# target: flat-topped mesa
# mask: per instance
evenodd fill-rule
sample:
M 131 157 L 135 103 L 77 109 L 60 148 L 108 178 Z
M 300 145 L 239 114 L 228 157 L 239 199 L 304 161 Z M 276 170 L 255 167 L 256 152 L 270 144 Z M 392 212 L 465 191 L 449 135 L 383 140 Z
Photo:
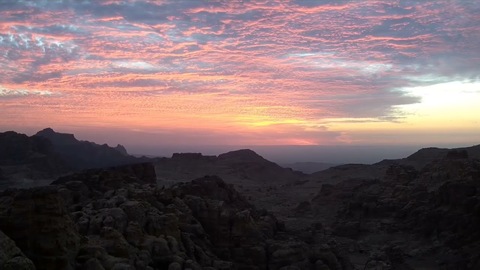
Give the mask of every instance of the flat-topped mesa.
M 51 128 L 46 128 L 33 135 L 36 136 L 43 137 L 48 139 L 55 145 L 67 145 L 74 144 L 79 142 L 75 137 L 73 134 L 65 133 L 60 133 L 56 132 Z
M 221 153 L 218 157 L 219 160 L 226 160 L 236 162 L 270 162 L 252 150 L 248 149 L 239 149 L 241 150 L 232 151 L 222 154 Z
M 90 188 L 95 190 L 104 191 L 112 189 L 116 189 L 126 186 L 124 185 L 133 183 L 140 184 L 156 184 L 156 178 L 155 169 L 152 163 L 136 163 L 138 164 L 125 165 L 107 168 L 105 169 L 92 169 L 59 178 L 51 183 L 54 185 L 64 184 L 73 181 L 80 181 Z
M 196 159 L 195 160 L 204 158 L 205 156 L 202 155 L 202 153 L 173 153 L 171 158 L 175 160 Z

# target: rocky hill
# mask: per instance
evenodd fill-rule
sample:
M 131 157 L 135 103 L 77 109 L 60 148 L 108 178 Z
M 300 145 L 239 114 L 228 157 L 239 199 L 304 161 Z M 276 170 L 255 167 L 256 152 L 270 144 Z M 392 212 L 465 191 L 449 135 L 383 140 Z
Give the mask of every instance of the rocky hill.
M 204 156 L 199 153 L 179 153 L 175 154 L 170 158 L 161 158 L 154 161 L 159 179 L 167 179 L 181 181 L 187 181 L 193 178 L 200 177 L 206 175 L 218 175 L 228 182 L 237 183 L 244 180 L 259 183 L 270 183 L 275 184 L 292 182 L 306 175 L 300 172 L 285 168 L 265 159 L 253 151 L 248 149 L 243 149 L 222 154 L 218 156 Z
M 253 204 L 259 208 L 267 208 L 275 213 L 284 208 L 297 203 L 297 196 L 289 192 L 283 192 L 288 190 L 290 185 L 294 185 L 305 180 L 306 175 L 302 173 L 288 168 L 284 168 L 272 162 L 265 159 L 253 151 L 246 149 L 233 151 L 216 156 L 205 156 L 199 153 L 179 153 L 175 154 L 170 158 L 159 158 L 154 161 L 159 185 L 169 186 L 181 182 L 185 182 L 208 175 L 216 175 L 223 179 L 226 183 L 231 184 Z M 303 199 L 303 194 L 299 196 Z
M 480 269 L 480 174 L 480 161 L 476 157 L 478 146 L 469 148 L 453 149 L 423 149 L 405 159 L 385 161 L 372 165 L 340 167 L 315 175 L 317 182 L 325 181 L 320 190 L 311 200 L 306 202 L 308 209 L 303 215 L 312 214 L 311 221 L 321 222 L 328 232 L 336 236 L 337 241 L 349 247 L 352 264 L 359 266 L 363 265 L 368 269 L 431 269 Z

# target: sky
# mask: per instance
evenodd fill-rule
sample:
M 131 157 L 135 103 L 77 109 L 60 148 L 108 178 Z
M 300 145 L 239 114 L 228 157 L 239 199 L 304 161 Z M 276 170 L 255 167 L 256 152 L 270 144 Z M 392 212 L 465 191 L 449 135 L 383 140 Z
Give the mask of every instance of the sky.
M 475 0 L 447 0 L 425 1 L 403 0 L 322 0 L 197 1 L 191 0 L 127 1 L 19 1 L 0 0 L 0 131 L 13 130 L 31 135 L 47 126 L 61 132 L 74 133 L 82 139 L 111 144 L 122 143 L 129 149 L 147 151 L 150 146 L 269 145 L 331 146 L 382 145 L 466 146 L 480 143 L 480 2 Z

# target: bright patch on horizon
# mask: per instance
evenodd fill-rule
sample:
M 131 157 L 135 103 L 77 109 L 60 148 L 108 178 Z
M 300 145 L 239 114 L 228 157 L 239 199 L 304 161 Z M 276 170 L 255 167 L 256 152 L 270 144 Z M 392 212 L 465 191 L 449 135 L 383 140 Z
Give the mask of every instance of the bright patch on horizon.
M 478 125 L 480 118 L 480 82 L 452 81 L 454 82 L 443 83 L 425 86 L 421 86 L 404 89 L 409 94 L 421 97 L 421 102 L 417 104 L 398 106 L 412 116 L 410 116 L 411 120 L 416 122 L 428 120 L 431 123 L 424 123 L 429 126 L 435 123 L 456 126 L 460 124 L 465 124 Z
M 427 109 L 445 106 L 456 106 L 467 105 L 471 103 L 476 103 L 480 102 L 480 82 L 467 82 L 455 81 L 453 82 L 443 83 L 426 86 L 421 86 L 405 89 L 403 90 L 412 95 L 418 95 L 422 98 L 421 107 Z M 418 105 L 408 105 L 411 106 L 420 106 Z

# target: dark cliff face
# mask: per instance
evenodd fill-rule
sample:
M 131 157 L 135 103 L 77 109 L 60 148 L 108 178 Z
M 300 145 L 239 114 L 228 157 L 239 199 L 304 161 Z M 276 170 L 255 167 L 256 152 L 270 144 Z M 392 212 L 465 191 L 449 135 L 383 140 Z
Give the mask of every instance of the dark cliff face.
M 122 145 L 117 145 L 114 149 L 105 144 L 101 145 L 86 141 L 79 141 L 71 134 L 58 133 L 49 128 L 47 128 L 30 137 L 24 134 L 21 134 L 11 131 L 0 133 L 0 189 L 16 186 L 30 186 L 43 185 L 59 176 L 69 172 L 93 168 L 102 168 L 119 165 L 137 163 L 148 161 L 148 158 L 137 158 L 130 156 Z
M 4 165 L 17 165 L 32 162 L 37 157 L 53 157 L 54 153 L 53 146 L 49 140 L 39 137 L 31 137 L 11 131 L 0 133 L 0 163 Z
M 54 131 L 54 130 L 50 128 L 46 128 L 36 133 L 35 136 L 46 138 L 50 140 L 53 144 L 57 146 L 62 145 L 70 145 L 75 144 L 79 142 L 75 137 L 73 134 L 62 133 L 58 133 Z
M 39 137 L 48 139 L 53 144 L 54 150 L 65 162 L 71 169 L 77 170 L 93 168 L 98 168 L 140 162 L 140 160 L 132 156 L 128 156 L 126 149 L 122 146 L 118 144 L 115 148 L 107 146 L 106 144 L 102 145 L 86 141 L 80 141 L 75 138 L 73 134 L 60 133 L 56 132 L 50 128 L 37 132 L 33 137 Z
M 11 131 L 0 133 L 0 179 L 3 178 L 5 180 L 19 178 L 48 178 L 56 176 L 67 171 L 67 167 L 59 155 L 54 151 L 54 147 L 48 139 L 40 137 L 31 137 Z
M 268 163 L 272 163 L 261 156 L 259 155 L 255 152 L 249 149 L 240 149 L 242 150 L 238 150 L 225 153 L 218 156 L 218 159 L 223 161 L 232 163 L 243 162 L 253 162 Z

